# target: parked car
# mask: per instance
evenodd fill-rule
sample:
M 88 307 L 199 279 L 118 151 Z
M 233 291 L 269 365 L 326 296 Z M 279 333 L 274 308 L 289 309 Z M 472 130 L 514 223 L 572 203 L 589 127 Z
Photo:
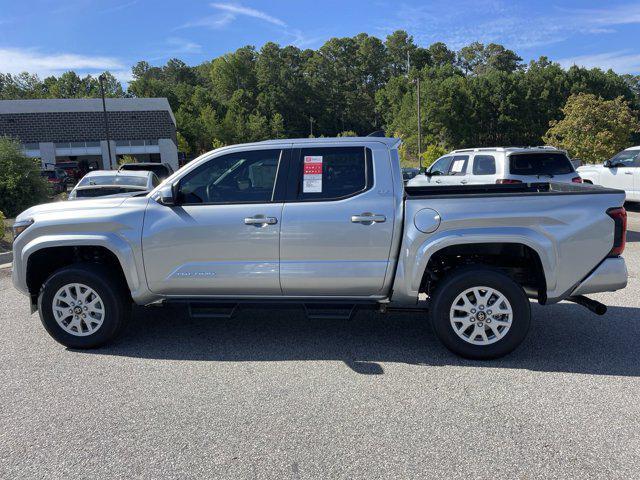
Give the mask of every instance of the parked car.
M 119 169 L 119 171 L 150 171 L 156 174 L 157 177 L 161 180 L 163 180 L 175 172 L 174 171 L 170 164 L 165 163 L 145 162 L 138 162 L 136 163 L 129 163 L 122 165 Z
M 41 176 L 47 179 L 52 188 L 54 194 L 58 194 L 66 191 L 67 187 L 67 181 L 68 177 L 64 170 L 60 169 L 55 169 L 51 170 L 44 170 L 41 172 Z
M 93 348 L 112 340 L 124 326 L 133 303 L 144 305 L 161 302 L 186 305 L 193 316 L 229 316 L 243 304 L 301 303 L 310 318 L 350 318 L 356 306 L 388 311 L 410 309 L 431 322 L 439 339 L 453 352 L 469 358 L 496 358 L 513 350 L 524 340 L 530 325 L 530 297 L 543 306 L 570 299 L 602 315 L 607 307 L 583 295 L 622 289 L 628 281 L 625 260 L 621 257 L 625 244 L 626 212 L 622 206 L 625 192 L 593 186 L 562 183 L 403 187 L 396 138 L 341 138 L 278 140 L 225 147 L 199 157 L 146 196 L 51 203 L 30 208 L 16 217 L 12 282 L 30 298 L 48 332 L 61 344 L 75 348 Z
M 418 175 L 407 184 L 412 186 L 427 185 L 455 185 L 495 183 L 502 184 L 525 183 L 547 181 L 573 183 L 581 183 L 582 179 L 575 170 L 565 151 L 551 147 L 504 147 L 465 149 L 455 150 L 435 161 L 426 171 L 424 175 Z
M 585 182 L 612 188 L 617 188 L 625 191 L 627 200 L 635 202 L 640 202 L 640 146 L 634 146 L 620 152 L 615 155 L 609 160 L 605 161 L 603 165 L 584 165 L 577 170 L 583 178 Z
M 55 163 L 56 168 L 60 168 L 68 174 L 67 181 L 68 186 L 73 186 L 88 173 L 92 171 L 99 170 L 100 166 L 96 160 L 91 160 L 84 159 L 77 161 L 64 161 Z
M 69 200 L 82 199 L 106 196 L 127 196 L 151 191 L 154 188 L 159 185 L 160 181 L 154 173 L 147 171 L 135 171 L 121 172 L 100 170 L 91 172 L 84 176 L 77 184 L 69 195 Z
M 411 167 L 404 167 L 406 168 L 402 168 L 402 174 L 403 180 L 405 183 L 409 180 L 410 180 L 420 173 L 420 169 L 419 168 Z

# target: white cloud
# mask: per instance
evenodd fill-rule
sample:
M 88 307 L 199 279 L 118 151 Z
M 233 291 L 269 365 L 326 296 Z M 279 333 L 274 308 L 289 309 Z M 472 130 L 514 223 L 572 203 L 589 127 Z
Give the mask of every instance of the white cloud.
M 214 8 L 228 13 L 234 15 L 246 16 L 256 18 L 278 26 L 286 26 L 285 22 L 262 11 L 248 7 L 245 7 L 237 4 L 223 3 L 211 3 L 210 5 Z
M 574 9 L 558 8 L 546 9 L 541 13 L 534 13 L 529 6 L 523 7 L 515 3 L 501 0 L 464 0 L 456 4 L 456 8 L 451 8 L 450 0 L 434 0 L 426 4 L 415 6 L 400 4 L 395 18 L 381 26 L 380 31 L 386 34 L 398 29 L 404 29 L 412 33 L 419 44 L 427 44 L 437 41 L 445 41 L 451 48 L 458 49 L 474 41 L 501 43 L 512 49 L 522 49 L 552 44 L 566 40 L 578 34 L 611 34 L 616 32 L 615 27 L 623 25 L 640 24 L 640 3 L 633 3 L 612 7 L 593 9 Z M 471 23 L 473 28 L 467 27 Z
M 177 37 L 168 37 L 166 42 L 170 50 L 166 53 L 171 55 L 184 54 L 193 54 L 202 52 L 202 46 L 199 44 L 189 40 Z
M 125 9 L 138 3 L 139 0 L 133 0 L 131 1 L 111 6 L 100 11 L 99 13 L 111 13 L 118 12 Z
M 208 16 L 192 21 L 188 22 L 177 28 L 178 29 L 196 27 L 206 27 L 212 29 L 220 29 L 228 25 L 236 19 L 235 15 L 227 13 L 224 14 Z
M 208 16 L 191 21 L 177 28 L 204 27 L 215 29 L 220 29 L 227 26 L 234 21 L 240 16 L 255 18 L 280 27 L 286 27 L 286 23 L 280 19 L 259 10 L 237 4 L 227 3 L 211 3 L 210 6 L 220 12 L 219 14 Z
M 630 53 L 632 52 L 628 51 L 618 51 L 587 55 L 571 57 L 558 60 L 558 63 L 566 69 L 574 65 L 590 68 L 600 68 L 606 70 L 611 69 L 620 74 L 629 73 L 636 73 L 640 72 L 640 53 Z
M 0 72 L 16 74 L 26 72 L 38 74 L 42 78 L 51 75 L 59 75 L 69 70 L 74 70 L 78 73 L 100 73 L 106 70 L 122 72 L 128 67 L 115 57 L 99 56 L 91 56 L 68 53 L 59 53 L 51 54 L 42 52 L 36 49 L 0 48 Z

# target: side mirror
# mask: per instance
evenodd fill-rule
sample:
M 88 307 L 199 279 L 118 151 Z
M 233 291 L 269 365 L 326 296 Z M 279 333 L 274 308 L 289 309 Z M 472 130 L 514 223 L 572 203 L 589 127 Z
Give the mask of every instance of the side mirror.
M 157 201 L 161 204 L 167 206 L 172 206 L 176 205 L 176 198 L 173 184 L 172 186 L 171 184 L 165 185 L 160 188 L 158 192 Z
M 425 170 L 424 173 L 425 176 L 430 177 L 434 174 L 429 170 Z
M 612 168 L 612 164 L 611 160 L 606 160 L 604 163 L 604 167 L 608 168 Z

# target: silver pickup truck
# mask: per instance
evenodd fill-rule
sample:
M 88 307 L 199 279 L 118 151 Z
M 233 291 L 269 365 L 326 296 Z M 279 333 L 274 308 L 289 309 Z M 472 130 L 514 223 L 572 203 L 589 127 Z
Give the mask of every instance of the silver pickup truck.
M 229 316 L 244 304 L 302 304 L 310 318 L 349 318 L 357 306 L 387 311 L 411 309 L 430 321 L 438 338 L 453 352 L 469 358 L 496 358 L 513 350 L 524 339 L 530 324 L 530 298 L 544 305 L 569 299 L 601 315 L 607 308 L 583 295 L 625 288 L 628 276 L 622 253 L 625 243 L 626 216 L 623 192 L 596 186 L 546 183 L 527 184 L 403 187 L 397 138 L 345 138 L 270 141 L 226 147 L 207 153 L 176 172 L 152 192 L 131 197 L 52 203 L 34 207 L 21 214 L 15 221 L 13 280 L 16 287 L 30 297 L 33 311 L 38 310 L 44 326 L 54 339 L 71 348 L 93 348 L 104 344 L 117 336 L 130 314 L 132 303 L 141 304 L 180 302 L 195 316 Z

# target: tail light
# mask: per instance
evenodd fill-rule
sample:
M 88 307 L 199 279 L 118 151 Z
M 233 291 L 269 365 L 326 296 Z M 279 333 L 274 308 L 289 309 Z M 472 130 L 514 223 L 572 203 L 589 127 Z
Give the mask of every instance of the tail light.
M 609 252 L 609 256 L 613 257 L 621 255 L 625 249 L 626 243 L 627 217 L 627 213 L 624 207 L 618 207 L 614 208 L 607 209 L 607 213 L 614 221 L 615 226 L 614 237 L 614 242 L 612 250 Z
M 518 184 L 522 183 L 522 181 L 513 179 L 497 179 L 496 182 L 496 184 Z
M 579 176 L 572 178 L 571 182 L 572 181 L 574 183 L 583 183 L 583 179 Z

